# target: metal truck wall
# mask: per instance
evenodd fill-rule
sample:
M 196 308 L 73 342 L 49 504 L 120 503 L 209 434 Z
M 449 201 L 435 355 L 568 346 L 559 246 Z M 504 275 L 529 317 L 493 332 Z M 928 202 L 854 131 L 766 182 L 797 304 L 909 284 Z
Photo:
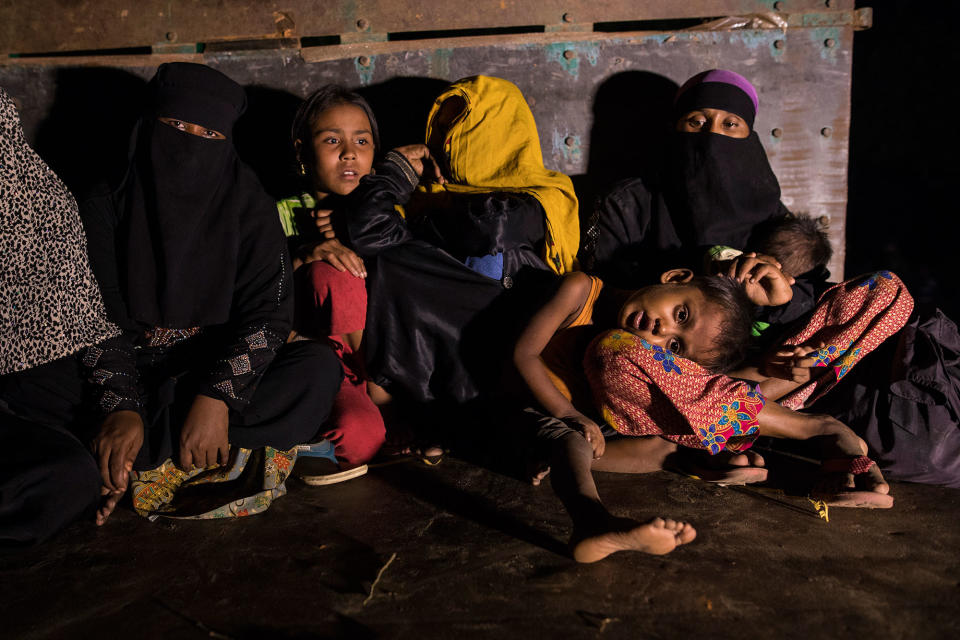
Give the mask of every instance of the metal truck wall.
M 245 7 L 271 5 L 290 21 L 281 33 L 262 33 L 240 17 L 224 28 L 212 17 L 197 30 L 151 22 L 143 15 L 127 30 L 93 21 L 96 11 L 79 7 L 101 3 L 43 1 L 21 5 L 2 1 L 0 84 L 18 103 L 28 138 L 73 189 L 82 190 L 122 162 L 139 91 L 160 62 L 175 60 L 203 61 L 248 87 L 252 107 L 237 129 L 238 146 L 275 196 L 294 188 L 288 129 L 296 101 L 324 83 L 335 82 L 362 90 L 374 106 L 386 146 L 422 140 L 427 108 L 444 83 L 477 73 L 509 78 L 525 93 L 537 121 L 546 166 L 575 176 L 585 216 L 594 191 L 610 181 L 657 165 L 671 100 L 678 83 L 700 70 L 722 66 L 749 77 L 759 91 L 760 107 L 755 126 L 782 186 L 783 202 L 792 210 L 827 217 L 835 255 L 830 271 L 842 274 L 847 172 L 851 59 L 854 27 L 863 26 L 864 14 L 852 11 L 852 0 L 768 2 L 575 2 L 561 3 L 420 2 L 410 15 L 388 11 L 378 23 L 376 3 L 326 3 L 342 12 L 334 28 L 363 25 L 384 34 L 337 35 L 337 45 L 309 46 L 324 31 L 298 32 L 306 22 L 275 3 L 234 3 Z M 764 13 L 744 20 L 670 31 L 621 31 L 603 20 L 640 21 L 652 18 L 725 16 L 734 11 Z M 400 39 L 393 30 L 523 26 L 546 20 L 539 32 L 485 35 L 415 34 L 416 40 Z M 36 26 L 36 6 L 67 3 L 75 8 L 69 15 L 45 14 L 53 33 L 73 24 L 76 41 L 27 37 Z M 102 48 L 149 46 L 144 55 L 22 56 L 34 52 L 93 49 L 88 31 L 100 24 Z M 154 44 L 156 29 L 173 29 L 199 43 L 173 48 Z M 189 2 L 142 2 L 135 5 L 194 6 L 231 3 Z M 243 49 L 251 43 L 224 41 L 228 34 L 277 48 Z M 424 18 L 433 4 L 443 8 L 432 22 Z M 120 13 L 124 2 L 102 2 Z M 728 28 L 733 23 L 761 28 Z M 452 5 L 464 7 L 459 18 Z

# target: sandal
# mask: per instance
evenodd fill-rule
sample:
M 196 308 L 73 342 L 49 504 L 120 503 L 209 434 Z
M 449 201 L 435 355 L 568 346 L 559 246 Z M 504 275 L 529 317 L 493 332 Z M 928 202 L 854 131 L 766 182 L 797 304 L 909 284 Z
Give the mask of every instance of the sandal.
M 319 486 L 340 483 L 364 475 L 368 472 L 368 466 L 364 464 L 343 470 L 334 453 L 334 444 L 327 440 L 322 440 L 316 443 L 297 445 L 298 458 L 293 473 L 306 484 L 313 486 Z
M 875 508 L 892 508 L 894 500 L 892 496 L 874 491 L 866 491 L 857 489 L 833 491 L 818 489 L 814 489 L 811 493 L 811 498 L 822 501 L 830 507 Z M 870 457 L 862 456 L 843 457 L 824 460 L 821 465 L 821 472 L 828 474 L 841 473 L 859 476 L 869 473 L 877 465 Z

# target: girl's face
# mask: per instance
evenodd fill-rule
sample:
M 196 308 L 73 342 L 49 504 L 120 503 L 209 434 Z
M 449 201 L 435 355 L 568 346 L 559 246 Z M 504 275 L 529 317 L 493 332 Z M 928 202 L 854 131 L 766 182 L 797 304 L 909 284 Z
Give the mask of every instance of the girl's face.
M 318 197 L 322 198 L 329 194 L 347 195 L 355 189 L 361 177 L 370 174 L 374 156 L 372 129 L 369 119 L 362 108 L 351 104 L 340 104 L 323 111 L 312 123 L 312 142 L 314 154 L 314 179 Z
M 746 138 L 750 133 L 750 129 L 745 120 L 734 113 L 718 109 L 703 108 L 691 111 L 679 118 L 676 124 L 676 131 L 693 133 L 708 132 L 735 138 Z

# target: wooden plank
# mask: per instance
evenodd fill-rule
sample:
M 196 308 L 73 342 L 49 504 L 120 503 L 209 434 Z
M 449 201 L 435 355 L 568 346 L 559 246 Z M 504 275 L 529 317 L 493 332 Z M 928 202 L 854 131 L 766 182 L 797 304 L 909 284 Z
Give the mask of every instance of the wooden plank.
M 366 35 L 418 31 L 485 29 L 537 25 L 553 29 L 573 28 L 594 23 L 712 17 L 773 11 L 775 6 L 787 14 L 820 11 L 853 10 L 854 0 L 581 0 L 260 0 L 59 0 L 0 0 L 0 54 L 25 54 L 129 48 L 167 44 L 338 35 L 360 40 Z
M 535 115 L 546 165 L 574 176 L 579 186 L 635 173 L 644 164 L 656 163 L 662 151 L 662 132 L 668 125 L 668 107 L 678 84 L 699 70 L 721 66 L 745 74 L 757 87 L 761 105 L 755 126 L 782 187 L 784 203 L 793 210 L 830 218 L 830 237 L 836 252 L 830 268 L 837 278 L 843 273 L 851 61 L 853 26 L 833 25 L 786 29 L 605 34 L 600 33 L 540 34 L 435 40 L 357 44 L 299 50 L 224 52 L 189 57 L 167 56 L 117 57 L 103 67 L 103 57 L 78 61 L 61 58 L 0 66 L 0 83 L 19 103 L 27 136 L 71 187 L 80 187 L 101 172 L 108 159 L 123 159 L 127 142 L 126 129 L 136 116 L 136 96 L 159 62 L 175 59 L 202 60 L 247 86 L 252 104 L 240 150 L 275 195 L 285 195 L 293 176 L 287 130 L 297 100 L 330 81 L 360 88 L 372 102 L 387 146 L 422 140 L 427 106 L 448 80 L 484 73 L 508 78 L 522 88 Z M 592 202 L 586 197 L 581 204 L 585 216 Z

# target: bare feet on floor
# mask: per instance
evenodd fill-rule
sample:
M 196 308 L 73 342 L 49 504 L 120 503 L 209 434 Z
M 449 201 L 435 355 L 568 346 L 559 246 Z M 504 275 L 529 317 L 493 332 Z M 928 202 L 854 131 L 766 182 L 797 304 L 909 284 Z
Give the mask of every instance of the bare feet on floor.
M 870 508 L 892 508 L 894 500 L 889 494 L 890 488 L 884 479 L 878 466 L 874 464 L 867 472 L 855 475 L 843 472 L 825 473 L 811 493 L 811 497 L 822 500 L 832 507 Z
M 584 563 L 596 562 L 615 552 L 631 550 L 658 555 L 669 553 L 679 545 L 691 542 L 696 536 L 696 530 L 688 523 L 669 519 L 657 518 L 642 524 L 630 519 L 616 518 L 611 521 L 611 527 L 607 531 L 581 536 L 575 531 L 571 541 L 572 555 L 576 561 Z
M 724 451 L 714 456 L 704 453 L 689 453 L 685 470 L 709 482 L 721 485 L 741 485 L 766 481 L 768 475 L 764 459 L 758 452 L 748 451 L 744 453 L 736 453 Z

